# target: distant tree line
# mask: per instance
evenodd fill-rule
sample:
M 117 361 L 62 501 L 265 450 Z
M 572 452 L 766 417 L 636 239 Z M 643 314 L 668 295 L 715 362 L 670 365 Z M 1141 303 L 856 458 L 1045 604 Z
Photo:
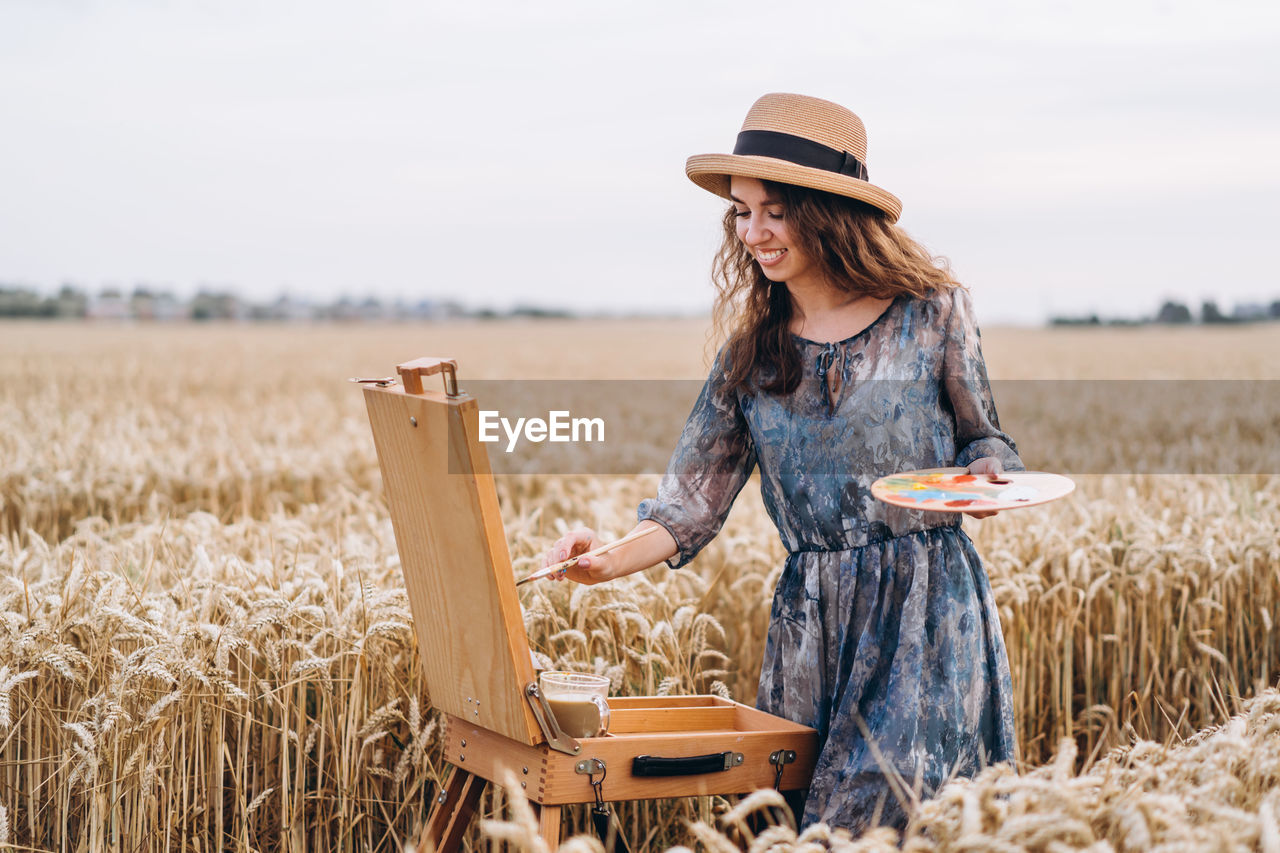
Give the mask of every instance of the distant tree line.
M 1177 325 L 1198 323 L 1209 325 L 1222 325 L 1280 320 L 1280 298 L 1267 304 L 1259 303 L 1237 303 L 1229 314 L 1222 311 L 1215 300 L 1206 300 L 1201 303 L 1198 314 L 1182 302 L 1170 300 L 1164 302 L 1154 316 L 1137 318 L 1102 318 L 1096 313 L 1080 316 L 1054 316 L 1050 318 L 1050 326 L 1099 326 L 1103 325 L 1124 326 L 1155 324 Z
M 73 285 L 64 285 L 55 295 L 43 295 L 31 287 L 0 284 L 0 318 L 166 321 L 355 321 L 434 320 L 455 317 L 520 317 L 537 318 L 570 316 L 568 311 L 536 306 L 518 306 L 510 310 L 468 309 L 455 302 L 445 300 L 385 301 L 372 297 L 356 300 L 345 297 L 330 303 L 311 302 L 283 295 L 269 302 L 248 301 L 225 289 L 202 288 L 191 298 L 179 298 L 170 291 L 140 285 L 127 293 L 118 288 L 108 287 L 93 296 Z
M 54 295 L 45 295 L 30 287 L 0 283 L 0 318 L 166 321 L 265 321 L 272 322 L 437 320 L 455 317 L 492 318 L 559 318 L 572 316 L 571 312 L 558 308 L 523 304 L 510 309 L 467 308 L 451 300 L 384 301 L 373 296 L 357 300 L 344 297 L 326 304 L 282 295 L 268 302 L 251 302 L 224 288 L 202 288 L 193 296 L 181 299 L 168 290 L 139 284 L 129 292 L 110 286 L 93 295 L 74 285 L 66 283 Z M 1079 316 L 1057 315 L 1048 319 L 1051 326 L 1126 326 L 1152 324 L 1229 324 L 1280 320 L 1280 298 L 1267 303 L 1237 303 L 1228 314 L 1213 300 L 1204 300 L 1196 311 L 1183 302 L 1167 299 L 1153 315 L 1136 318 L 1101 317 L 1095 313 Z
M 43 297 L 31 289 L 0 286 L 0 316 L 34 318 L 81 317 L 86 316 L 88 299 L 85 294 L 71 287 L 63 287 L 56 296 Z

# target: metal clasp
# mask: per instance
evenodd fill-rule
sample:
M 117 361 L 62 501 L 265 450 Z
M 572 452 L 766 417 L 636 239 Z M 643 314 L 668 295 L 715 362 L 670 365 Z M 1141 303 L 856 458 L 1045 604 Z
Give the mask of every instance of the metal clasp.
M 596 758 L 589 758 L 575 763 L 575 772 L 581 775 L 587 775 L 594 794 L 596 808 L 601 808 L 605 805 L 602 793 L 602 786 L 607 774 L 607 766 L 603 760 Z M 595 779 L 595 773 L 600 773 L 600 779 Z
M 796 760 L 798 754 L 793 750 L 786 749 L 782 750 L 776 750 L 769 755 L 769 763 L 775 767 L 775 777 L 774 786 L 775 790 L 780 789 L 780 785 L 785 765 L 792 763 Z

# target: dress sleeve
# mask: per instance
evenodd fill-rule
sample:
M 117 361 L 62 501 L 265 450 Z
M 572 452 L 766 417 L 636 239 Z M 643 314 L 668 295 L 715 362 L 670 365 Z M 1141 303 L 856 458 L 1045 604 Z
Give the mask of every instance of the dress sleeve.
M 752 473 L 757 459 L 754 444 L 736 393 L 723 394 L 722 351 L 688 418 L 659 487 L 657 497 L 642 501 L 638 509 L 638 520 L 653 520 L 667 529 L 677 543 L 678 553 L 666 562 L 673 569 L 684 566 L 718 533 L 737 495 Z
M 944 389 L 953 409 L 956 425 L 956 466 L 967 466 L 977 459 L 988 456 L 998 458 L 1006 470 L 1025 470 L 1012 438 L 1001 431 L 980 346 L 980 337 L 969 294 L 962 287 L 952 290 L 952 308 L 947 325 L 943 366 Z

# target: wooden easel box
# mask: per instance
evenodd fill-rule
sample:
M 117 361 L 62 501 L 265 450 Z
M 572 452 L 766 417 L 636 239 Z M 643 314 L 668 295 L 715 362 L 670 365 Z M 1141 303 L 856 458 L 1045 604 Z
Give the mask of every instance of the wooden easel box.
M 426 358 L 398 366 L 404 386 L 365 387 L 364 392 L 386 491 L 431 704 L 446 715 L 445 758 L 455 766 L 502 785 L 513 779 L 538 804 L 589 802 L 593 797 L 590 780 L 579 768 L 583 759 L 596 758 L 607 764 L 606 798 L 612 800 L 737 793 L 775 785 L 777 767 L 768 760 L 780 749 L 795 752 L 795 760 L 782 766 L 781 789 L 807 787 L 816 755 L 816 731 L 735 702 L 711 696 L 609 697 L 613 720 L 608 735 L 578 740 L 576 753 L 551 748 L 529 700 L 528 688 L 536 679 L 487 452 L 478 439 L 478 402 L 456 386 L 456 362 Z M 723 752 L 742 755 L 732 769 L 692 776 L 634 776 L 630 768 L 636 755 L 678 758 Z M 422 388 L 422 376 L 443 371 L 447 393 Z
M 603 792 L 608 800 L 630 800 L 718 794 L 740 794 L 776 785 L 785 790 L 807 787 L 813 770 L 815 731 L 715 695 L 610 697 L 612 721 L 607 736 L 580 739 L 582 757 L 602 760 L 609 769 Z M 447 718 L 444 755 L 450 763 L 496 782 L 516 779 L 530 799 L 542 804 L 588 803 L 593 798 L 589 778 L 577 769 L 581 759 L 542 746 L 528 746 L 451 716 Z M 742 756 L 741 764 L 720 773 L 679 776 L 638 776 L 630 773 L 631 761 L 641 755 L 680 758 L 726 752 Z M 797 753 L 793 762 L 784 765 L 780 781 L 770 757 L 781 748 Z

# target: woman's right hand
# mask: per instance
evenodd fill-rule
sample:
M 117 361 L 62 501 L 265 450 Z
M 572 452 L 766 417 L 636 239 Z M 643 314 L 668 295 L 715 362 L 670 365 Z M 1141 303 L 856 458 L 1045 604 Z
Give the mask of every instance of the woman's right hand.
M 606 544 L 598 539 L 594 531 L 588 528 L 577 528 L 568 532 L 554 542 L 543 556 L 542 567 L 550 566 L 599 547 Z M 610 553 L 600 555 L 580 558 L 578 562 L 550 577 L 555 580 L 568 579 L 585 584 L 595 584 L 610 580 Z

